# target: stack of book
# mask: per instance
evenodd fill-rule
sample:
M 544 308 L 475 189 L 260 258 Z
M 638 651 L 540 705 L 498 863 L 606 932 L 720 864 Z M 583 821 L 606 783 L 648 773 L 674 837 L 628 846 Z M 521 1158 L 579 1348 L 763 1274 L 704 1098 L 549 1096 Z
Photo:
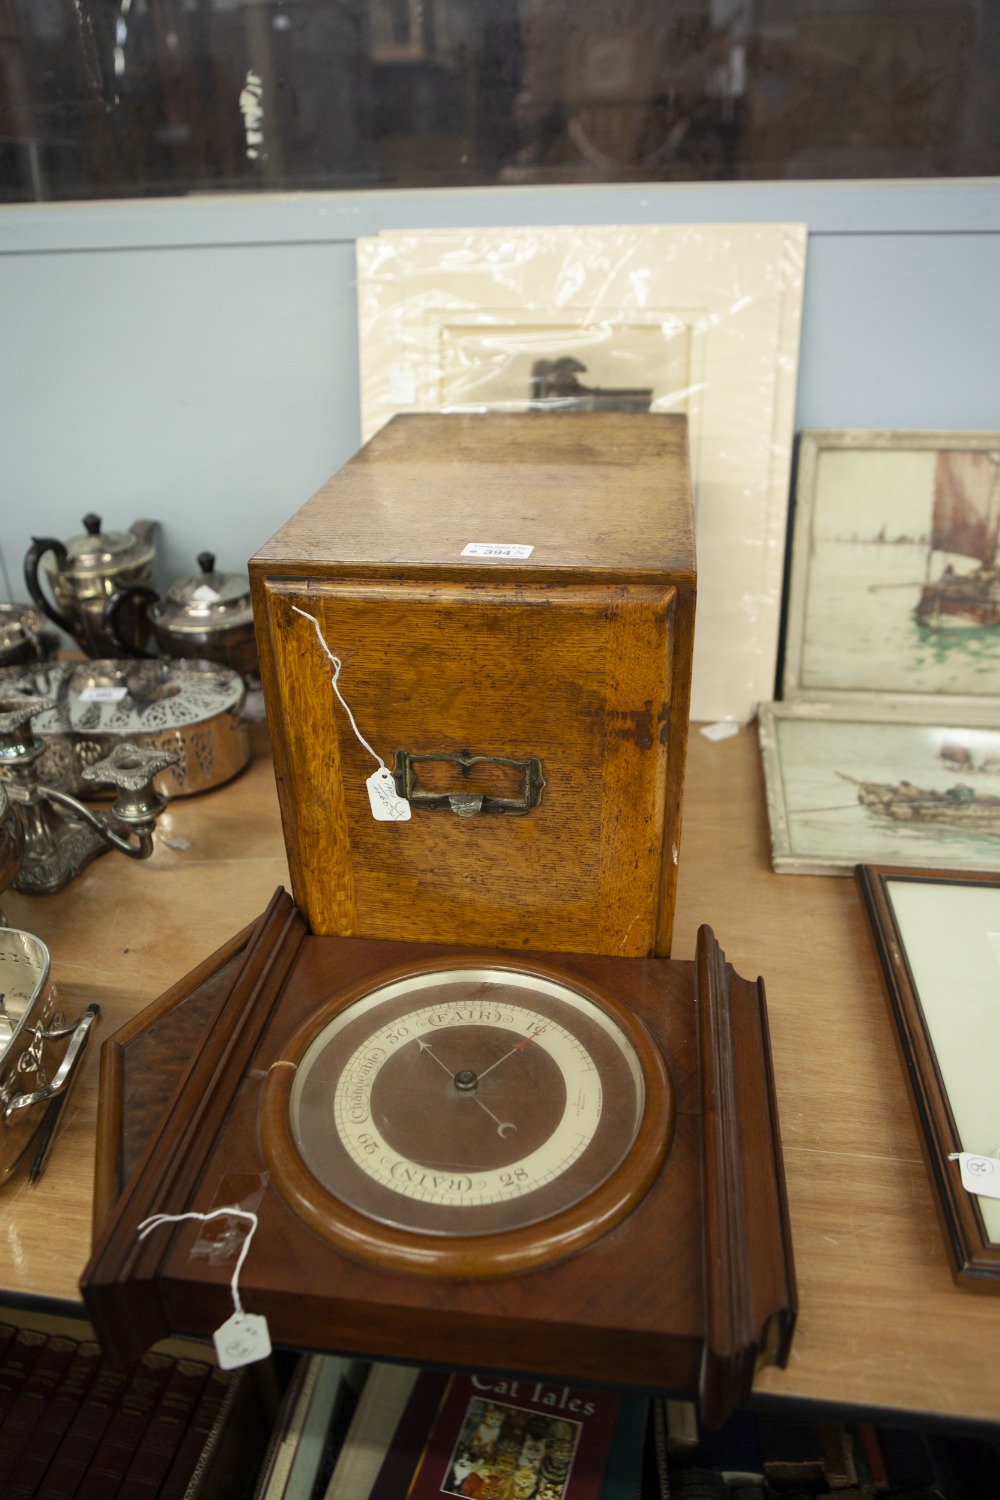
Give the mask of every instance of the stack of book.
M 905 1500 L 981 1500 L 1000 1494 L 1000 1443 L 913 1427 L 743 1410 L 736 1413 L 718 1433 L 701 1429 L 693 1405 L 682 1401 L 655 1401 L 653 1419 L 658 1473 L 657 1500 L 769 1500 Z
M 473 1497 L 477 1500 L 639 1500 L 649 1401 L 645 1398 L 524 1377 L 452 1374 L 375 1363 L 369 1373 L 326 1489 L 311 1500 L 432 1500 L 439 1496 Z
M 150 1352 L 124 1370 L 107 1364 L 96 1341 L 0 1324 L 0 1495 L 5 1500 L 203 1500 L 235 1500 L 244 1494 L 247 1475 L 257 1473 L 269 1419 L 267 1382 L 251 1371 L 224 1372 L 202 1359 Z

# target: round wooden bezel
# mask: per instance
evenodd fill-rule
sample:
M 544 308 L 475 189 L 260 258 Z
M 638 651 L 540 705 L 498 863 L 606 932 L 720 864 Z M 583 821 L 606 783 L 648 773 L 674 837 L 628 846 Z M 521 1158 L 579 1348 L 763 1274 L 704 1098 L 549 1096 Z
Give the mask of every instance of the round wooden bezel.
M 260 1114 L 261 1147 L 273 1185 L 292 1211 L 323 1239 L 354 1259 L 386 1269 L 439 1277 L 485 1278 L 527 1271 L 559 1261 L 597 1240 L 632 1213 L 656 1179 L 672 1142 L 675 1114 L 674 1090 L 663 1055 L 643 1023 L 607 992 L 552 964 L 507 962 L 500 954 L 467 954 L 384 969 L 338 991 L 289 1038 L 279 1057 L 271 1064 L 263 1092 Z M 446 1237 L 385 1225 L 345 1204 L 319 1182 L 302 1160 L 291 1128 L 291 1097 L 297 1067 L 314 1038 L 332 1018 L 375 989 L 417 975 L 478 965 L 555 982 L 570 988 L 598 1007 L 624 1034 L 638 1058 L 644 1081 L 644 1109 L 637 1133 L 623 1160 L 599 1186 L 573 1205 L 531 1225 L 498 1232 Z

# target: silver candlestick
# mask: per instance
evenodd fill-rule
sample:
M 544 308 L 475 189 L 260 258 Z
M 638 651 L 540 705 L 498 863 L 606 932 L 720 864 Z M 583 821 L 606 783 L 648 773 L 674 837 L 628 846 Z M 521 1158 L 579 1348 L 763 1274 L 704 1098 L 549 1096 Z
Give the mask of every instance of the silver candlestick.
M 46 746 L 32 731 L 31 718 L 55 706 L 52 699 L 15 695 L 0 698 L 0 776 L 25 828 L 24 854 L 12 887 L 27 894 L 50 894 L 63 888 L 93 859 L 113 849 L 135 859 L 145 859 L 152 853 L 154 828 L 167 800 L 151 786 L 156 776 L 179 759 L 176 752 L 145 749 L 121 740 L 107 756 L 87 767 L 82 774 L 87 781 L 111 784 L 118 789 L 108 814 L 101 816 L 67 793 L 40 783 L 37 763 Z

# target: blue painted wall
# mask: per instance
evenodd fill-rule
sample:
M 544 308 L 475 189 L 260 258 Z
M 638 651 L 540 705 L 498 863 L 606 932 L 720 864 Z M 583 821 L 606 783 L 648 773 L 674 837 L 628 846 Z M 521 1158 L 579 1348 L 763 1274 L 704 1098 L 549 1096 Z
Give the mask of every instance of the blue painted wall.
M 192 571 L 198 550 L 214 550 L 224 568 L 236 569 L 358 445 L 359 415 L 353 240 L 389 228 L 505 224 L 796 221 L 809 228 L 796 427 L 1000 428 L 1000 183 L 938 183 L 669 185 L 309 195 L 6 207 L 0 210 L 0 543 L 3 598 L 25 598 L 20 564 L 32 534 L 76 535 L 84 512 L 95 509 L 114 530 L 144 515 L 163 521 L 159 583 Z

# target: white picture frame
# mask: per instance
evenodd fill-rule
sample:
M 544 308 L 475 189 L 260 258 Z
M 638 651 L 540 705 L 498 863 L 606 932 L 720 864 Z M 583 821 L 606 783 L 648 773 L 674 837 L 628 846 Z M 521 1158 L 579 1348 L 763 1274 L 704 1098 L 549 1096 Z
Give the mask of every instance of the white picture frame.
M 806 242 L 805 226 L 792 224 L 555 226 L 390 232 L 357 241 L 359 332 L 363 435 L 367 439 L 392 416 L 402 411 L 510 409 L 510 390 L 489 391 L 492 361 L 512 352 L 521 359 L 526 340 L 580 356 L 586 383 L 652 387 L 651 410 L 684 412 L 688 419 L 698 558 L 698 597 L 691 718 L 749 722 L 758 702 L 772 698 L 776 673 Z M 611 351 L 628 375 L 610 376 L 593 361 Z

